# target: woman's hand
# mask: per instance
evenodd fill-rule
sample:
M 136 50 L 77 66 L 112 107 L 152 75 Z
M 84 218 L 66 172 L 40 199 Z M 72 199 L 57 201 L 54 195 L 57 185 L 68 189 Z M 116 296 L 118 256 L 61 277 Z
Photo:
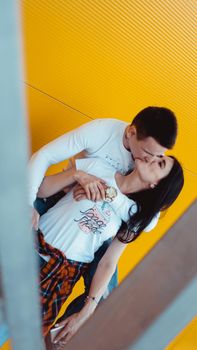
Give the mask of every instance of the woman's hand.
M 61 349 L 61 346 L 63 346 L 68 343 L 68 342 L 78 330 L 82 325 L 85 322 L 86 318 L 84 318 L 80 317 L 79 313 L 75 313 L 67 318 L 66 320 L 61 322 L 61 323 L 55 325 L 55 327 L 57 327 L 61 325 L 64 325 L 64 327 L 58 334 L 55 338 L 54 340 L 54 344 L 57 344 L 60 349 Z
M 84 200 L 82 199 L 87 199 L 86 193 L 82 186 L 80 184 L 76 184 L 73 189 L 73 198 L 77 201 Z
M 77 171 L 76 172 L 75 179 L 81 186 L 85 193 L 85 198 L 82 190 L 77 196 L 73 196 L 76 200 L 80 200 L 86 198 L 93 201 L 105 200 L 105 190 L 107 187 L 104 180 L 101 179 L 95 176 L 89 174 L 79 170 Z

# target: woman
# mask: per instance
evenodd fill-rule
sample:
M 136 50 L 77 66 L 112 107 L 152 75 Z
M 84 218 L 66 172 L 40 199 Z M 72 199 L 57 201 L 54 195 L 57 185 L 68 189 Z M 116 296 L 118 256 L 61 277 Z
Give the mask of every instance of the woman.
M 66 336 L 67 342 L 77 330 L 94 311 L 114 271 L 119 258 L 128 243 L 134 240 L 151 222 L 160 211 L 166 209 L 174 202 L 181 190 L 184 182 L 182 168 L 176 159 L 172 157 L 162 157 L 159 162 L 145 163 L 139 159 L 135 159 L 135 169 L 129 174 L 125 176 L 117 172 L 107 163 L 98 159 L 81 159 L 76 161 L 76 169 L 69 169 L 65 174 L 66 181 L 64 185 L 69 185 L 88 176 L 84 171 L 102 177 L 109 187 L 106 191 L 106 200 L 102 202 L 94 202 L 84 199 L 79 202 L 74 200 L 72 191 L 65 196 L 40 219 L 38 235 L 39 251 L 42 261 L 41 274 L 41 295 L 43 311 L 43 326 L 44 336 L 48 333 L 63 303 L 70 294 L 75 283 L 84 272 L 102 243 L 110 237 L 115 237 L 99 264 L 91 285 L 89 295 L 83 308 L 80 312 L 71 316 L 64 322 L 65 326 L 60 336 Z M 44 196 L 41 185 L 38 195 Z

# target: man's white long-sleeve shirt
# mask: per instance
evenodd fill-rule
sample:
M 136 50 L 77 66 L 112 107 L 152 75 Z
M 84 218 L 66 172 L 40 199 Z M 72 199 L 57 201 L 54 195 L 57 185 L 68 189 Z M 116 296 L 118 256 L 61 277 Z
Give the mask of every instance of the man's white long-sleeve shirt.
M 131 154 L 123 145 L 123 138 L 124 132 L 128 124 L 123 121 L 115 119 L 97 119 L 95 120 L 83 125 L 76 129 L 66 133 L 53 141 L 44 146 L 32 156 L 29 165 L 29 197 L 30 205 L 33 206 L 40 185 L 49 166 L 70 158 L 84 150 L 85 157 L 90 158 L 101 158 L 108 162 L 113 168 L 122 173 L 125 173 L 134 166 Z

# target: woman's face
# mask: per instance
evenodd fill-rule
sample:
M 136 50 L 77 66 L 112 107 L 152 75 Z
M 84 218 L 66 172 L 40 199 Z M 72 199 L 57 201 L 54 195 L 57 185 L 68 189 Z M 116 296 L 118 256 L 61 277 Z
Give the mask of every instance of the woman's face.
M 164 156 L 158 160 L 155 160 L 151 162 L 146 163 L 148 162 L 143 161 L 140 159 L 135 159 L 135 167 L 141 180 L 146 183 L 150 185 L 157 185 L 161 179 L 167 176 L 171 170 L 173 166 L 174 161 L 172 157 Z

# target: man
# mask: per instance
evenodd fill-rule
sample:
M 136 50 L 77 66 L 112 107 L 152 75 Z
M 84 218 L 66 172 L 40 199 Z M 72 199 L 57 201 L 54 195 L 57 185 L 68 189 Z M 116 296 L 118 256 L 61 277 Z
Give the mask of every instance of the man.
M 141 159 L 147 162 L 162 158 L 166 150 L 173 147 L 177 136 L 177 123 L 175 115 L 171 110 L 161 107 L 147 107 L 137 114 L 130 125 L 122 121 L 114 119 L 99 119 L 83 125 L 77 129 L 67 133 L 43 147 L 31 158 L 30 165 L 30 203 L 33 206 L 39 188 L 39 196 L 43 198 L 51 196 L 64 189 L 64 172 L 59 173 L 51 176 L 44 177 L 46 170 L 50 165 L 70 158 L 82 152 L 84 157 L 100 158 L 104 159 L 120 172 L 125 173 L 134 168 L 134 159 Z M 87 180 L 82 183 L 78 180 L 85 192 L 88 199 L 95 200 L 104 199 L 105 195 L 105 185 L 101 179 L 87 174 Z M 86 275 L 85 282 L 87 296 L 91 281 L 99 261 L 105 252 L 110 243 L 106 242 L 99 250 L 96 254 L 95 259 L 90 265 L 90 269 Z M 70 315 L 75 312 L 79 311 L 83 304 L 84 295 L 72 304 L 66 315 Z M 34 209 L 33 218 L 33 224 L 36 229 L 38 225 L 39 214 Z M 110 292 L 117 283 L 117 275 L 111 282 Z M 156 218 L 149 229 L 153 228 L 157 222 Z M 59 199 L 58 194 L 55 200 Z
M 167 149 L 172 148 L 176 140 L 177 132 L 177 123 L 176 118 L 173 112 L 166 108 L 156 107 L 148 107 L 137 114 L 130 126 L 125 122 L 114 119 L 98 119 L 81 126 L 79 128 L 67 133 L 46 145 L 33 155 L 30 162 L 30 204 L 33 206 L 38 190 L 44 177 L 46 171 L 50 165 L 57 163 L 70 158 L 83 151 L 83 156 L 88 157 L 98 157 L 104 159 L 120 172 L 125 173 L 134 167 L 134 158 L 139 158 L 148 162 L 161 157 Z M 42 184 L 43 193 L 47 197 L 56 193 L 64 188 L 64 172 L 45 178 Z M 97 178 L 91 178 L 90 182 L 88 178 L 84 186 L 88 198 L 96 200 L 104 196 L 102 180 Z

